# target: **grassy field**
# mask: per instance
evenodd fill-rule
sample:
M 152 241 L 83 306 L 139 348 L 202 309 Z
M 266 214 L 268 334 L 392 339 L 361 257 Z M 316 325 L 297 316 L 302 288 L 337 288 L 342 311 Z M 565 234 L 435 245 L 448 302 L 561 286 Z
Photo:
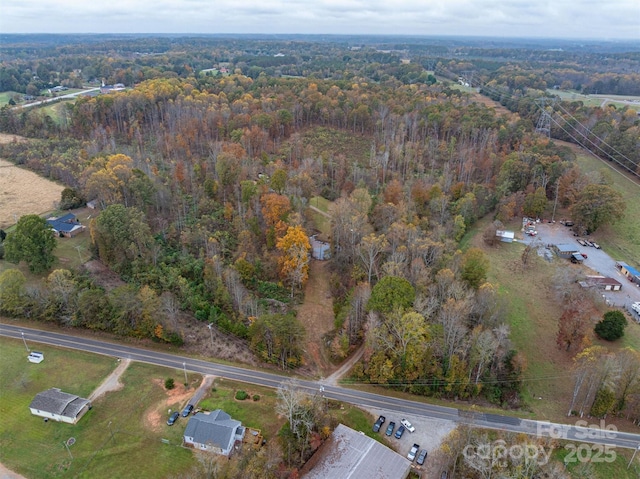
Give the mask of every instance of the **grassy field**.
M 324 239 L 328 239 L 331 234 L 331 218 L 325 215 L 312 210 L 311 209 L 315 226 L 323 235 Z M 310 205 L 325 213 L 328 213 L 330 201 L 321 197 L 317 196 L 310 199 Z
M 66 99 L 47 104 L 41 108 L 42 112 L 52 118 L 55 124 L 60 125 L 66 124 L 67 112 L 66 108 L 68 104 L 75 102 L 75 99 Z
M 8 104 L 10 99 L 17 94 L 21 99 L 23 95 L 14 91 L 3 91 L 5 92 L 0 92 L 0 107 L 4 106 Z
M 611 452 L 615 458 L 612 462 L 593 462 L 592 466 L 596 476 L 595 477 L 599 479 L 637 479 L 640 475 L 640 457 L 637 453 L 634 462 L 629 466 L 629 462 L 632 455 L 632 451 L 625 449 L 614 448 L 609 451 L 602 449 L 602 453 L 599 457 L 600 446 L 595 446 L 588 451 L 594 457 L 598 457 L 604 459 L 612 456 Z M 565 449 L 564 445 L 554 450 L 552 457 L 561 463 L 569 456 L 569 461 L 566 465 L 566 469 L 571 473 L 573 478 L 580 479 L 586 475 L 580 468 L 584 466 L 577 460 L 573 461 L 573 459 L 578 459 L 578 455 L 584 457 L 588 454 L 584 446 L 576 445 L 579 448 L 573 456 L 569 455 L 574 451 L 573 446 L 569 446 L 569 449 Z
M 136 477 L 156 478 L 179 473 L 192 466 L 193 461 L 191 451 L 181 448 L 181 427 L 153 429 L 146 419 L 149 408 L 155 409 L 167 398 L 160 381 L 168 374 L 166 369 L 133 363 L 122 377 L 125 387 L 120 391 L 109 393 L 95 401 L 92 409 L 75 425 L 50 421 L 46 423 L 30 413 L 28 406 L 36 394 L 51 387 L 59 387 L 64 391 L 86 397 L 115 367 L 118 362 L 113 358 L 44 346 L 37 346 L 45 355 L 45 362 L 33 365 L 26 360 L 26 351 L 21 341 L 0 339 L 0 358 L 4 369 L 0 379 L 0 408 L 3 418 L 0 427 L 0 462 L 30 478 L 70 477 L 91 478 L 131 477 L 131 466 L 136 464 Z M 63 443 L 73 436 L 77 440 L 67 451 Z M 162 438 L 169 439 L 169 445 L 161 443 Z M 166 422 L 164 405 L 162 417 Z M 152 378 L 160 379 L 153 383 Z
M 547 90 L 548 94 L 557 96 L 564 101 L 581 101 L 585 106 L 592 107 L 600 107 L 606 99 L 607 100 L 606 105 L 613 104 L 618 108 L 626 106 L 633 109 L 640 110 L 640 102 L 636 102 L 640 97 L 635 96 L 613 95 L 585 95 L 575 91 L 565 90 Z
M 639 266 L 640 254 L 640 186 L 615 171 L 610 169 L 607 163 L 583 152 L 584 151 L 577 149 L 577 162 L 583 172 L 606 171 L 606 175 L 612 180 L 614 188 L 622 194 L 626 205 L 625 218 L 612 226 L 604 227 L 596 232 L 597 237 L 605 250 L 615 259 L 625 261 L 632 265 Z

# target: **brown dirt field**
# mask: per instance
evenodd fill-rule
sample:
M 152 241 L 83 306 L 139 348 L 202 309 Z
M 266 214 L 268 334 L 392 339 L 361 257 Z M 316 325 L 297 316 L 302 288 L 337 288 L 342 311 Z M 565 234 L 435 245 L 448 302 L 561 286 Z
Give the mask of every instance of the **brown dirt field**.
M 476 94 L 472 94 L 473 99 L 478 102 L 490 108 L 494 108 L 497 114 L 509 117 L 515 115 L 506 108 L 499 103 L 479 93 L 474 93 Z
M 166 395 L 166 399 L 157 404 L 154 405 L 147 410 L 144 415 L 145 421 L 149 428 L 155 431 L 160 431 L 167 418 L 167 411 L 170 406 L 178 403 L 180 408 L 195 392 L 191 389 L 187 390 L 182 383 L 175 382 L 175 388 L 171 390 L 165 390 Z M 160 379 L 153 379 L 153 382 L 164 389 L 164 382 Z
M 331 294 L 329 288 L 329 278 L 328 263 L 321 261 L 312 260 L 310 264 L 309 279 L 305 287 L 305 301 L 298 309 L 298 318 L 304 326 L 306 331 L 306 338 L 305 365 L 312 373 L 323 377 L 328 375 L 335 368 L 331 362 L 327 350 L 323 345 L 323 337 L 334 328 L 334 317 Z
M 0 159 L 0 228 L 5 228 L 16 223 L 16 219 L 27 214 L 42 214 L 55 209 L 59 201 L 63 187 L 32 172 L 18 167 L 6 160 Z

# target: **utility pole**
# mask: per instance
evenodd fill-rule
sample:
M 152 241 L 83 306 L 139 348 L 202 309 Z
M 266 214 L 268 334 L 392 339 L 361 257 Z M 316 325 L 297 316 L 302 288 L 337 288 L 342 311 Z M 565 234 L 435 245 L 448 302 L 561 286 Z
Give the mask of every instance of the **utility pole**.
M 559 183 L 559 177 L 556 181 L 556 187 L 553 211 L 552 216 L 552 224 L 554 221 L 557 204 L 558 199 Z
M 111 427 L 112 421 L 109 421 L 108 426 L 111 436 L 112 441 L 114 438 L 113 432 Z
M 551 115 L 546 108 L 547 101 L 549 101 L 549 105 L 553 113 L 553 108 L 554 100 L 550 100 L 544 97 L 536 99 L 536 105 L 540 108 L 542 112 L 536 126 L 536 132 L 549 138 L 550 138 L 551 120 L 552 120 Z
M 210 332 L 211 341 L 212 345 L 212 349 L 213 348 L 215 347 L 214 342 L 212 329 L 212 325 L 210 322 L 207 326 Z
M 183 362 L 183 367 L 185 378 L 185 387 L 188 383 L 188 381 L 186 368 L 186 364 L 187 363 Z
M 29 346 L 28 348 L 25 338 L 24 334 L 25 333 L 21 331 L 22 340 L 23 340 L 25 347 L 28 353 L 29 352 L 30 352 Z

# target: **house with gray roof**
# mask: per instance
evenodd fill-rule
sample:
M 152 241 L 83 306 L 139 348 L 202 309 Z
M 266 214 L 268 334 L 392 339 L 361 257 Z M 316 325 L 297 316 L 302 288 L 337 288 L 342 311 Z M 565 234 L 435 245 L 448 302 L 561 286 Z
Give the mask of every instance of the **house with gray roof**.
M 404 479 L 408 476 L 411 466 L 411 461 L 387 447 L 362 433 L 343 425 L 339 424 L 327 441 L 321 446 L 304 466 L 301 471 L 301 478 L 308 479 L 342 478 L 359 479 Z
M 184 433 L 184 443 L 190 445 L 199 450 L 208 451 L 227 456 L 232 452 L 235 441 L 242 441 L 245 431 L 240 421 L 235 420 L 222 410 L 218 409 L 209 413 L 204 413 L 200 412 L 190 418 Z
M 88 399 L 80 398 L 79 396 L 63 392 L 57 388 L 52 388 L 36 395 L 29 407 L 32 414 L 49 419 L 67 423 L 74 424 L 91 408 L 91 404 Z

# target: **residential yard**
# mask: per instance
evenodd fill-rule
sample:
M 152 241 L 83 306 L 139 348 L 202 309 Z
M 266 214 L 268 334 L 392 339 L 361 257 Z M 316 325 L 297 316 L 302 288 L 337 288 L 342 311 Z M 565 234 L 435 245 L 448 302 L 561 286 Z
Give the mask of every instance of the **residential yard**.
M 46 423 L 41 418 L 31 415 L 28 406 L 36 394 L 51 387 L 58 387 L 67 392 L 87 397 L 117 365 L 115 358 L 37 345 L 38 349 L 46 354 L 42 364 L 30 364 L 26 359 L 26 351 L 21 341 L 2 338 L 0 342 L 0 359 L 3 365 L 3 373 L 0 377 L 0 411 L 3 417 L 0 427 L 0 461 L 9 468 L 31 479 L 56 477 L 105 478 L 131 477 L 131 465 L 136 464 L 136 477 L 157 478 L 180 473 L 191 467 L 194 462 L 191 451 L 180 447 L 184 422 L 171 428 L 165 425 L 167 414 L 165 406 L 182 407 L 181 401 L 172 402 L 162 385 L 165 377 L 172 375 L 179 379 L 183 373 L 136 363 L 131 364 L 121 379 L 125 387 L 120 391 L 108 393 L 94 402 L 92 409 L 75 425 L 50 421 Z M 161 418 L 163 426 L 156 430 L 148 422 L 149 412 L 162 408 Z M 77 441 L 67 450 L 63 443 L 72 437 Z M 200 377 L 193 374 L 191 378 L 197 386 Z M 169 444 L 161 443 L 162 438 L 169 440 Z

